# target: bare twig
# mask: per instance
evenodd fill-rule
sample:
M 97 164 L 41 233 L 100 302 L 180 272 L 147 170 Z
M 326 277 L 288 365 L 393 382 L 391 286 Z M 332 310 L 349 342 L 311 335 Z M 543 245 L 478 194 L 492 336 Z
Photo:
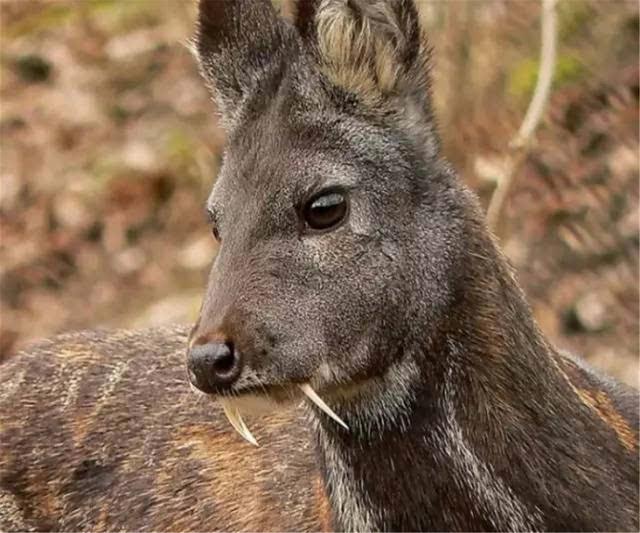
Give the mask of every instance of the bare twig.
M 524 119 L 517 133 L 509 145 L 511 153 L 507 161 L 505 172 L 499 181 L 493 194 L 487 211 L 487 222 L 490 229 L 496 232 L 504 204 L 517 172 L 525 158 L 536 128 L 541 120 L 549 95 L 556 63 L 557 31 L 556 0 L 542 0 L 540 68 L 534 93 Z

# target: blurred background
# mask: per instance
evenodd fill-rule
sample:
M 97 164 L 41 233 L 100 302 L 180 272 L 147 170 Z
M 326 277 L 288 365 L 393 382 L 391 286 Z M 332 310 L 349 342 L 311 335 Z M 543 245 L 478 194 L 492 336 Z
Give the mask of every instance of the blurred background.
M 214 109 L 186 45 L 196 11 L 191 0 L 5 1 L 0 2 L 0 360 L 37 338 L 68 330 L 101 326 L 126 328 L 195 320 L 208 268 L 215 251 L 202 207 L 215 177 L 225 135 L 216 126 Z M 638 58 L 639 21 L 637 1 L 561 0 L 557 6 L 559 47 L 551 96 L 531 149 L 518 172 L 500 221 L 499 240 L 516 269 L 543 330 L 561 347 L 582 355 L 595 365 L 637 386 L 639 337 L 638 246 Z M 541 8 L 537 1 L 484 1 L 418 2 L 435 52 L 434 91 L 445 153 L 486 206 L 509 161 L 509 144 L 522 121 L 536 83 L 539 61 Z

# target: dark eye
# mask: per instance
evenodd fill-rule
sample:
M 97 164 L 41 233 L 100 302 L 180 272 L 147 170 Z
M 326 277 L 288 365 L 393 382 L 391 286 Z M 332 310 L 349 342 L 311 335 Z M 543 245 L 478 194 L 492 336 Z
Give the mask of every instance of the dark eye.
M 319 195 L 309 201 L 305 206 L 303 210 L 303 215 L 305 223 L 311 228 L 315 230 L 325 230 L 337 226 L 345 218 L 348 208 L 346 196 L 339 192 L 331 192 Z
M 217 221 L 217 217 L 216 213 L 212 207 L 207 207 L 206 212 L 206 216 L 211 229 L 212 234 L 215 240 L 219 242 L 220 238 Z
M 211 228 L 212 234 L 215 240 L 219 242 L 220 241 L 220 237 L 217 225 L 213 224 L 212 224 Z

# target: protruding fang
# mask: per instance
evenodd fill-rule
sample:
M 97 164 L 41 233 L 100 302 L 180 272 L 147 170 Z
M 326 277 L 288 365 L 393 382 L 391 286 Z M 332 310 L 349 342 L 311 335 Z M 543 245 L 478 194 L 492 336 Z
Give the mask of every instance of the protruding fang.
M 242 418 L 240 413 L 237 408 L 232 405 L 229 401 L 222 399 L 218 399 L 228 420 L 235 430 L 246 440 L 250 443 L 256 446 L 260 446 L 257 441 L 248 428 Z
M 322 400 L 309 384 L 302 384 L 298 386 L 301 390 L 313 403 L 330 417 L 343 427 L 348 430 L 349 429 L 345 422 Z

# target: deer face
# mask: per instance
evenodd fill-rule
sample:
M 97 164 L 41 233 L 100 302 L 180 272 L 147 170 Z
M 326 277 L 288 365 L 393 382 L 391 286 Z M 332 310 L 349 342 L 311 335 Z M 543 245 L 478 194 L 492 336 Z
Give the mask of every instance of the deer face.
M 437 143 L 431 119 L 426 76 L 426 55 L 413 2 L 311 2 L 299 4 L 294 26 L 278 18 L 270 3 L 201 1 L 200 5 L 200 25 L 196 43 L 202 70 L 212 89 L 229 135 L 224 161 L 207 205 L 220 249 L 212 268 L 200 316 L 191 338 L 189 361 L 191 382 L 202 391 L 223 396 L 258 396 L 283 401 L 295 395 L 297 385 L 310 384 L 327 396 L 344 394 L 387 373 L 403 361 L 403 343 L 418 313 L 435 326 L 449 303 L 451 273 L 457 259 L 461 221 L 460 192 L 449 171 L 437 158 Z

